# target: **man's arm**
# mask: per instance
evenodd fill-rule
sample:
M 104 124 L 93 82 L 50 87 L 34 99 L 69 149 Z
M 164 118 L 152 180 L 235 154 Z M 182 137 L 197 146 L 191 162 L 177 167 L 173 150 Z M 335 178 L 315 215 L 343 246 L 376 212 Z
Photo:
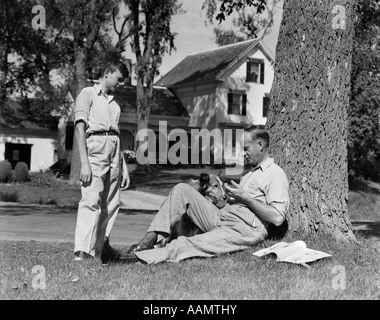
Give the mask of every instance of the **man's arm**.
M 80 121 L 76 123 L 75 128 L 75 134 L 76 142 L 78 146 L 78 148 L 81 164 L 80 179 L 84 187 L 90 184 L 92 179 L 92 172 L 87 154 L 86 138 L 85 129 L 85 123 L 82 121 Z
M 279 226 L 283 223 L 285 219 L 283 215 L 281 215 L 279 211 L 270 205 L 254 199 L 250 198 L 250 195 L 240 186 L 235 182 L 231 180 L 232 187 L 226 184 L 225 183 L 225 188 L 228 193 L 234 198 L 236 202 L 239 202 L 244 204 L 252 211 L 260 217 L 265 220 L 275 225 L 275 226 Z

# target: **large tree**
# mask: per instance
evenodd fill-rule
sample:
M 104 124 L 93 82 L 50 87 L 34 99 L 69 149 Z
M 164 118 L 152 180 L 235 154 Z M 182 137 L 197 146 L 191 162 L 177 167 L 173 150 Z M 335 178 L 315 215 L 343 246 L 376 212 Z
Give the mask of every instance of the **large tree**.
M 272 88 L 267 127 L 271 136 L 271 151 L 276 161 L 286 172 L 290 182 L 291 204 L 289 212 L 290 230 L 299 234 L 318 233 L 327 233 L 342 239 L 354 239 L 347 211 L 348 186 L 347 171 L 347 114 L 350 92 L 351 56 L 353 45 L 355 6 L 355 0 L 321 0 L 317 1 L 285 0 L 276 53 L 275 74 Z M 239 2 L 227 0 L 228 4 Z
M 283 15 L 276 51 L 275 75 L 271 93 L 271 104 L 269 108 L 267 126 L 272 138 L 272 152 L 279 165 L 283 167 L 287 173 L 290 181 L 291 197 L 291 205 L 289 213 L 292 231 L 311 233 L 316 232 L 332 234 L 338 238 L 353 239 L 347 208 L 348 191 L 347 154 L 347 114 L 350 92 L 351 57 L 353 45 L 354 23 L 354 0 L 336 1 L 326 0 L 305 2 L 298 0 L 289 0 L 284 2 Z

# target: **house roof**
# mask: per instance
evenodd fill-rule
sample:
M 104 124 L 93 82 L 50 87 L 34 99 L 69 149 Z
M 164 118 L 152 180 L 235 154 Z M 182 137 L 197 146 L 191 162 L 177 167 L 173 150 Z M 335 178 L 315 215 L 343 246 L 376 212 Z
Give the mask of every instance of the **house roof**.
M 155 101 L 151 106 L 151 114 L 156 115 L 174 117 L 185 117 L 189 118 L 189 114 L 178 98 L 167 88 L 160 88 L 154 87 L 153 89 L 155 97 Z M 137 113 L 136 98 L 136 87 L 127 86 L 127 87 L 118 88 L 115 94 L 115 100 L 119 105 L 122 112 L 133 113 Z
M 25 116 L 22 112 L 23 106 L 23 102 L 19 99 L 12 99 L 14 100 L 9 99 L 6 104 L 9 110 L 8 112 L 11 114 L 10 117 L 13 121 L 17 121 L 17 123 L 8 123 L 4 117 L 0 117 L 0 128 L 3 129 L 17 130 L 52 131 L 57 130 L 54 128 L 55 124 L 53 124 L 53 127 L 43 127 L 34 122 L 30 119 L 25 118 Z M 39 104 L 38 100 L 34 98 L 29 98 L 29 103 L 34 104 Z
M 231 66 L 245 55 L 258 44 L 273 62 L 273 56 L 262 44 L 259 39 L 253 39 L 245 41 L 198 53 L 190 54 L 159 80 L 156 83 L 156 85 L 167 87 L 184 83 L 193 82 L 203 80 L 220 80 L 220 76 Z

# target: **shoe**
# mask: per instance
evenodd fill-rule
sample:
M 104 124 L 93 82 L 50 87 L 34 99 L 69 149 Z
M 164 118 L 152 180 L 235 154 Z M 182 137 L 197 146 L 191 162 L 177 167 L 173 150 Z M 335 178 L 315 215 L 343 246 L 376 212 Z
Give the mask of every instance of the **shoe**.
M 124 253 L 120 251 L 119 254 L 118 258 L 118 262 L 125 263 L 133 263 L 140 262 L 145 263 L 144 261 L 140 259 L 133 253 L 127 253 L 129 252 Z
M 106 237 L 103 248 L 101 256 L 101 260 L 103 265 L 108 265 L 108 263 L 117 261 L 118 259 L 118 252 L 110 246 L 108 237 Z
M 158 235 L 156 232 L 148 232 L 142 240 L 137 244 L 132 245 L 128 250 L 127 253 L 131 253 L 146 250 L 153 249 L 156 243 Z
M 86 260 L 93 259 L 93 258 L 94 257 L 89 254 L 85 252 L 81 251 L 77 251 L 76 253 L 75 251 L 74 257 L 74 261 L 78 261 L 77 262 Z

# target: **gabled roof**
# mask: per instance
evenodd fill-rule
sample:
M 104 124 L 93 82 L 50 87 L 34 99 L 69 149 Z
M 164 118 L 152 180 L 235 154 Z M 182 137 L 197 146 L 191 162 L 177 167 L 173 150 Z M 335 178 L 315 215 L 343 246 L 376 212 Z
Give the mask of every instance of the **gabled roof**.
M 261 48 L 270 60 L 274 60 L 273 56 L 262 44 L 259 39 L 252 39 L 206 51 L 189 55 L 159 80 L 155 84 L 159 86 L 168 87 L 185 83 L 203 80 L 222 80 L 221 75 L 231 66 L 251 51 L 259 43 Z
M 174 117 L 190 117 L 187 111 L 180 101 L 169 89 L 165 88 L 158 88 L 154 87 L 153 89 L 155 98 L 155 102 L 151 106 L 151 115 L 156 115 Z M 136 87 L 129 86 L 127 87 L 119 87 L 115 93 L 115 100 L 119 105 L 122 112 L 133 113 L 137 113 L 136 98 Z

